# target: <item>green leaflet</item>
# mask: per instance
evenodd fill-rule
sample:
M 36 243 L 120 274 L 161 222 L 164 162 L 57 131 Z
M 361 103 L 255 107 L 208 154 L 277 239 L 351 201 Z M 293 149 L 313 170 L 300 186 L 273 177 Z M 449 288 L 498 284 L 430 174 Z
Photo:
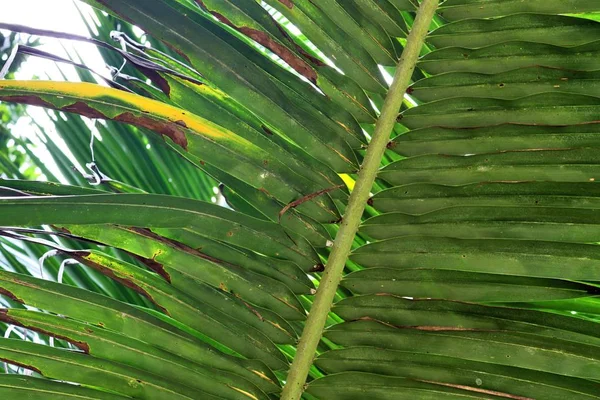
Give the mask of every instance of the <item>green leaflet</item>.
M 583 148 L 579 149 L 502 152 L 469 156 L 426 155 L 408 158 L 390 164 L 381 171 L 378 176 L 395 185 L 402 185 L 412 183 L 432 183 L 448 185 L 461 185 L 482 182 L 519 182 L 542 181 L 567 182 L 593 182 L 600 178 L 600 164 L 598 164 L 598 151 L 593 148 Z
M 320 131 L 313 130 L 313 134 L 322 140 L 323 144 L 327 147 L 337 144 L 337 151 L 343 153 L 348 145 L 353 148 L 359 147 L 365 140 L 360 127 L 352 115 L 340 108 L 326 96 L 320 93 L 313 87 L 278 65 L 272 62 L 258 51 L 250 51 L 238 40 L 228 35 L 225 40 L 235 49 L 246 56 L 252 63 L 269 74 L 269 78 L 278 84 L 287 96 L 287 101 L 293 104 L 297 112 L 303 113 L 305 119 L 304 123 Z M 354 159 L 354 153 L 348 152 L 349 158 Z M 307 150 L 313 151 L 321 148 L 315 147 Z M 322 131 L 323 127 L 327 127 L 327 132 Z M 333 143 L 326 142 L 322 139 L 326 139 Z
M 360 87 L 349 91 L 344 87 L 355 82 L 339 74 L 330 67 L 325 65 L 317 52 L 303 41 L 296 40 L 277 25 L 267 11 L 254 1 L 233 2 L 231 1 L 205 0 L 200 3 L 201 7 L 211 13 L 222 23 L 232 28 L 263 46 L 277 55 L 299 74 L 320 88 L 335 103 L 352 114 L 360 122 L 371 122 L 375 119 L 373 112 Z M 389 39 L 385 33 L 379 32 L 378 39 L 371 39 L 371 35 L 364 35 L 363 27 L 359 27 L 337 4 L 330 1 L 327 5 L 327 14 L 331 15 L 341 30 L 345 30 L 349 27 L 354 28 L 349 34 L 360 41 L 365 48 L 369 49 L 372 56 L 383 63 L 389 63 L 391 59 L 387 49 L 381 49 Z M 342 114 L 339 107 L 332 107 L 332 103 L 328 101 L 324 102 L 322 96 L 317 95 L 313 90 L 306 100 L 320 102 L 318 109 L 334 119 Z M 291 83 L 295 88 L 308 87 L 299 84 L 300 80 L 283 78 L 283 82 Z M 264 69 L 281 77 L 287 76 L 276 68 L 268 67 Z M 330 13 L 338 11 L 334 16 Z
M 483 99 L 463 98 L 440 100 L 407 110 L 402 115 L 402 124 L 412 129 L 436 126 L 469 128 L 505 124 L 542 125 L 559 125 L 559 126 L 595 123 L 600 109 L 600 98 L 559 92 L 534 95 L 514 100 Z
M 379 24 L 393 37 L 402 37 L 407 34 L 408 30 L 405 22 L 400 13 L 398 8 L 410 11 L 416 10 L 413 4 L 397 5 L 393 5 L 387 0 L 357 0 L 356 5 L 364 15 L 368 17 L 375 23 Z
M 593 96 L 597 97 L 600 93 L 598 82 L 600 75 L 597 71 L 576 71 L 533 66 L 496 74 L 488 74 L 461 72 L 446 73 L 420 80 L 411 86 L 410 90 L 412 95 L 423 101 L 427 102 L 458 97 L 485 98 L 508 100 L 515 100 L 520 98 L 544 93 L 559 92 Z
M 370 318 L 399 327 L 419 329 L 424 331 L 445 330 L 483 330 L 527 333 L 596 346 L 600 345 L 600 341 L 596 334 L 596 323 L 571 316 L 566 316 L 533 310 L 527 310 L 510 307 L 501 307 L 451 301 L 423 299 L 419 300 L 380 295 L 348 297 L 334 305 L 335 312 L 348 321 Z
M 317 379 L 308 386 L 307 392 L 318 397 L 335 400 L 354 399 L 364 398 L 365 393 L 382 400 L 410 400 L 418 398 L 424 400 L 468 400 L 489 398 L 487 395 L 457 388 L 450 387 L 442 382 L 422 381 L 411 379 L 388 377 L 379 375 L 354 372 L 346 372 L 331 375 L 321 379 Z
M 30 311 L 9 309 L 0 314 L 0 319 L 8 323 L 49 334 L 76 343 L 85 348 L 86 352 L 92 356 L 128 365 L 134 368 L 158 375 L 170 380 L 177 381 L 184 385 L 190 385 L 194 388 L 216 395 L 227 393 L 231 395 L 236 395 L 235 390 L 251 393 L 258 398 L 264 398 L 264 394 L 258 389 L 239 376 L 214 368 L 209 368 L 182 358 L 159 348 L 153 347 L 142 341 L 136 340 L 112 331 L 83 323 L 74 320 L 45 313 Z
M 302 267 L 309 267 L 318 263 L 317 255 L 307 242 L 298 237 L 293 241 L 276 224 L 252 218 L 213 204 L 172 196 L 136 194 L 78 196 L 63 196 L 33 197 L 14 199 L 0 199 L 0 206 L 5 207 L 0 220 L 1 225 L 80 224 L 91 224 L 114 223 L 133 226 L 153 228 L 182 228 L 187 227 L 201 230 L 204 234 L 219 240 L 275 257 L 286 257 L 298 262 Z M 150 213 L 139 212 L 144 209 Z M 219 222 L 212 224 L 208 221 Z
M 83 263 L 132 288 L 150 299 L 157 307 L 173 318 L 210 337 L 214 340 L 222 342 L 241 354 L 245 351 L 264 350 L 272 347 L 272 354 L 277 352 L 266 337 L 276 343 L 289 344 L 294 342 L 295 334 L 285 321 L 273 313 L 265 310 L 259 311 L 237 299 L 209 286 L 193 281 L 184 283 L 178 280 L 178 290 L 155 274 L 95 251 L 90 251 L 74 257 Z M 249 342 L 255 344 L 250 347 Z
M 325 229 L 323 225 L 305 215 L 301 214 L 294 208 L 290 209 L 280 218 L 279 214 L 283 208 L 281 203 L 263 191 L 257 190 L 249 185 L 231 176 L 217 167 L 207 164 L 201 165 L 201 169 L 219 181 L 225 183 L 220 189 L 228 204 L 236 210 L 259 219 L 267 219 L 274 222 L 279 222 L 282 226 L 299 234 L 307 239 L 313 247 L 320 248 L 326 245 L 327 241 L 331 239 L 330 235 Z M 331 192 L 332 197 L 335 193 Z
M 289 261 L 263 256 L 239 247 L 208 239 L 197 232 L 185 229 L 157 229 L 159 233 L 166 238 L 174 240 L 192 248 L 199 249 L 206 259 L 219 263 L 237 265 L 256 273 L 280 281 L 290 288 L 295 294 L 309 294 L 314 286 L 304 271 L 295 264 Z M 270 285 L 265 280 L 260 282 L 274 292 L 279 291 Z M 284 312 L 277 310 L 291 319 L 292 317 L 288 312 Z M 285 300 L 291 304 L 295 304 L 291 297 Z M 298 309 L 302 308 L 297 304 Z
M 213 0 L 205 0 L 198 4 L 204 9 L 211 13 L 222 23 L 232 28 L 270 50 L 277 55 L 299 74 L 317 86 L 335 103 L 351 114 L 360 122 L 373 122 L 375 116 L 367 98 L 361 88 L 350 79 L 339 74 L 330 67 L 323 64 L 317 53 L 304 42 L 295 40 L 278 25 L 262 6 L 253 1 L 236 2 Z M 340 14 L 336 14 L 334 20 L 342 16 L 344 23 L 339 25 L 341 29 L 355 28 L 348 34 L 361 33 L 353 36 L 369 49 L 374 58 L 386 51 L 379 48 L 388 36 L 383 33 L 384 38 L 379 37 L 380 42 L 372 43 L 370 39 L 372 35 L 364 35 L 361 27 L 357 27 L 352 19 L 346 17 L 343 8 Z M 329 117 L 343 116 L 339 107 L 332 107 L 331 102 L 326 101 L 312 90 L 307 92 L 305 85 L 299 85 L 300 80 L 284 78 L 285 82 L 292 83 L 296 89 L 303 87 L 302 92 L 309 93 L 307 100 L 312 101 L 318 101 L 320 105 L 319 110 L 326 113 Z M 265 69 L 281 77 L 288 76 L 272 66 Z M 328 4 L 329 12 L 336 10 L 340 11 L 338 5 Z M 389 59 L 390 55 L 384 54 L 383 59 Z
M 390 36 L 376 23 L 371 22 L 368 17 L 359 10 L 355 2 L 342 2 L 335 0 L 323 0 L 320 6 L 336 25 L 343 30 L 369 52 L 369 53 L 378 64 L 389 65 L 395 65 L 397 57 Z
M 403 11 L 411 11 L 416 10 L 418 5 L 416 1 L 414 0 L 388 0 L 391 4 L 395 6 L 398 10 Z
M 342 286 L 357 294 L 385 293 L 404 297 L 425 298 L 432 298 L 476 302 L 527 302 L 572 299 L 592 296 L 600 293 L 598 287 L 556 279 L 533 278 L 477 272 L 469 272 L 461 271 L 457 268 L 447 269 L 423 268 L 415 269 L 370 268 L 351 273 L 342 280 Z
M 247 36 L 276 54 L 298 73 L 311 81 L 316 83 L 316 73 L 310 61 L 314 59 L 314 54 L 310 54 L 300 44 L 295 42 L 279 28 L 277 24 L 267 11 L 256 2 L 252 1 L 237 2 L 228 0 L 224 1 L 214 0 L 202 0 L 199 4 L 201 8 L 213 15 L 222 23 Z
M 353 370 L 443 383 L 524 396 L 528 398 L 543 398 L 558 399 L 563 396 L 586 399 L 597 397 L 596 385 L 586 380 L 561 376 L 541 371 L 536 368 L 524 369 L 530 361 L 523 351 L 508 352 L 499 345 L 490 344 L 493 348 L 486 350 L 487 360 L 473 358 L 458 352 L 453 354 L 428 347 L 401 347 L 395 352 L 378 345 L 371 347 L 353 347 L 327 352 L 319 357 L 316 363 L 330 374 Z M 465 345 L 464 352 L 468 346 L 476 346 L 483 332 L 502 332 L 509 336 L 545 339 L 552 341 L 557 339 L 571 342 L 570 351 L 584 353 L 592 346 L 597 346 L 599 342 L 596 336 L 596 323 L 576 318 L 535 311 L 503 307 L 494 307 L 465 303 L 434 300 L 410 300 L 392 296 L 371 295 L 348 298 L 335 305 L 335 311 L 347 320 L 374 319 L 403 332 L 421 332 L 425 336 L 437 332 L 470 337 L 473 343 Z M 561 357 L 561 352 L 548 352 L 549 357 Z M 453 346 L 461 346 L 457 339 Z M 588 366 L 587 361 L 583 361 L 582 365 Z
M 141 229 L 116 229 L 111 227 L 89 225 L 91 226 L 69 226 L 69 230 L 76 235 L 123 249 L 142 258 L 147 266 L 178 287 L 185 287 L 187 280 L 191 280 L 190 285 L 194 282 L 202 286 L 206 284 L 256 305 L 275 311 L 286 319 L 297 320 L 303 319 L 305 314 L 298 300 L 287 286 L 262 274 L 251 271 L 229 262 L 214 258 L 190 247 Z M 188 235 L 198 242 L 203 244 L 203 238 L 196 239 L 194 235 Z M 235 256 L 224 256 L 224 258 L 232 258 Z M 166 231 L 167 235 L 173 231 Z
M 319 43 L 321 50 L 329 58 L 350 77 L 364 89 L 373 92 L 381 93 L 385 92 L 385 84 L 375 62 L 369 53 L 363 48 L 357 45 L 347 33 L 338 28 L 327 13 L 307 0 L 300 0 L 294 3 L 285 4 L 277 0 L 268 0 L 266 3 L 280 12 L 289 20 L 301 29 L 308 39 L 315 43 Z
M 598 3 L 594 0 L 531 0 L 524 2 L 517 0 L 447 0 L 440 8 L 438 12 L 440 16 L 452 21 L 461 19 L 494 17 L 522 13 L 560 14 L 565 13 L 582 13 L 587 12 L 600 11 Z
M 149 3 L 143 0 L 117 1 L 109 0 L 93 1 L 89 2 L 128 18 L 137 20 L 140 25 L 159 39 L 169 43 L 181 53 L 185 54 L 191 65 L 211 83 L 277 129 L 309 153 L 318 148 L 312 155 L 339 172 L 348 172 L 356 168 L 356 159 L 354 153 L 345 140 L 330 130 L 322 130 L 322 124 L 311 115 L 316 112 L 309 103 L 303 100 L 298 102 L 292 90 L 283 85 L 277 84 L 266 71 L 252 61 L 257 51 L 233 36 L 222 27 L 214 23 L 211 16 L 192 11 L 184 5 L 173 2 L 160 1 Z M 270 68 L 281 68 L 273 63 L 269 63 Z M 269 61 L 261 57 L 261 62 Z M 248 52 L 250 59 L 246 58 Z
M 565 316 L 429 299 L 504 303 L 550 310 L 593 310 L 598 287 L 583 282 L 596 281 L 600 275 L 594 222 L 598 111 L 596 82 L 597 23 L 570 17 L 537 15 L 532 13 L 553 13 L 552 8 L 568 7 L 570 13 L 598 6 L 584 1 L 567 2 L 459 1 L 447 0 L 440 9 L 440 15 L 457 22 L 442 26 L 431 34 L 428 41 L 439 48 L 421 58 L 420 65 L 431 76 L 414 83 L 409 93 L 424 104 L 404 111 L 399 122 L 410 130 L 395 138 L 389 147 L 406 158 L 385 166 L 378 176 L 396 186 L 377 193 L 369 203 L 384 213 L 365 221 L 360 231 L 377 240 L 354 250 L 351 260 L 368 269 L 348 274 L 342 285 L 360 296 L 343 300 L 334 310 L 350 322 L 332 327 L 326 337 L 347 348 L 325 353 L 317 363 L 330 374 L 315 383 L 320 388 L 333 383 L 327 379 L 346 375 L 362 382 L 379 381 L 368 389 L 383 392 L 383 387 L 403 387 L 406 380 L 438 384 L 439 398 L 454 398 L 444 388 L 462 389 L 468 397 L 561 398 L 597 398 L 597 388 L 590 382 L 597 346 L 593 323 Z M 527 295 L 541 300 L 520 302 Z
M 413 184 L 395 187 L 377 193 L 371 200 L 374 207 L 383 212 L 404 212 L 410 214 L 423 214 L 448 207 L 463 206 L 467 201 L 470 206 L 501 207 L 511 206 L 520 207 L 529 207 L 533 206 L 563 208 L 589 209 L 593 210 L 600 207 L 600 188 L 593 182 L 578 183 L 562 182 L 487 182 L 458 186 L 450 186 L 435 184 Z
M 420 215 L 412 215 L 398 212 L 378 215 L 365 221 L 361 228 L 361 232 L 376 239 L 384 239 L 403 236 L 428 236 L 435 237 L 519 239 L 547 241 L 592 243 L 597 241 L 600 236 L 600 228 L 596 210 L 587 207 L 580 209 L 572 207 L 566 208 L 541 206 L 537 205 L 517 207 L 513 204 L 504 207 L 499 205 L 491 207 L 474 206 L 470 205 L 447 208 Z
M 77 381 L 90 386 L 101 386 L 122 395 L 150 399 L 192 399 L 197 398 L 216 399 L 220 397 L 172 382 L 153 374 L 105 360 L 96 358 L 83 353 L 72 351 L 67 351 L 25 341 L 12 339 L 0 339 L 0 359 L 26 366 L 46 377 L 65 381 L 74 375 L 70 368 L 77 369 Z M 239 395 L 240 399 L 249 398 Z
M 56 381 L 13 374 L 0 374 L 0 391 L 6 395 L 16 398 L 25 398 L 33 400 L 45 400 L 80 399 L 109 400 L 124 400 L 129 398 L 129 397 L 84 387 Z
M 559 46 L 570 47 L 586 44 L 600 39 L 600 32 L 598 22 L 584 19 L 554 15 L 518 14 L 513 16 L 494 19 L 468 19 L 445 25 L 432 32 L 428 37 L 428 41 L 438 48 L 451 47 L 478 48 L 511 41 L 526 41 L 532 43 L 541 43 Z
M 444 330 L 425 330 L 418 327 L 398 327 L 372 320 L 362 320 L 335 325 L 326 332 L 326 337 L 344 346 L 376 346 L 392 350 L 410 351 L 416 347 L 427 347 L 430 354 L 461 358 L 479 362 L 486 362 L 509 366 L 514 366 L 578 378 L 592 379 L 600 365 L 597 346 L 531 334 L 489 330 L 450 329 Z
M 4 295 L 21 303 L 85 322 L 98 329 L 106 329 L 143 342 L 205 367 L 221 369 L 242 376 L 266 392 L 276 390 L 276 379 L 262 362 L 247 360 L 224 353 L 205 343 L 202 335 L 190 329 L 182 330 L 169 323 L 157 318 L 148 312 L 119 301 L 88 291 L 65 285 L 29 277 L 29 276 L 1 271 L 0 276 L 0 287 Z M 84 348 L 87 342 L 78 344 Z
M 499 151 L 571 149 L 584 148 L 592 148 L 600 146 L 600 126 L 596 124 L 590 124 L 567 126 L 536 126 L 506 124 L 502 125 L 468 129 L 432 127 L 412 130 L 395 138 L 390 146 L 392 150 L 404 156 L 417 156 L 431 154 L 461 155 L 494 153 Z
M 430 74 L 437 74 L 449 72 L 499 73 L 530 66 L 539 65 L 555 68 L 591 71 L 600 69 L 600 64 L 597 59 L 600 48 L 600 40 L 590 43 L 568 48 L 543 44 L 523 42 L 508 42 L 476 49 L 470 49 L 459 47 L 453 47 L 437 50 L 428 54 L 421 59 L 419 66 Z
M 249 59 L 262 69 L 269 72 L 270 76 L 282 84 L 284 88 L 289 90 L 288 96 L 298 109 L 306 113 L 306 117 L 310 117 L 317 124 L 327 127 L 330 133 L 320 132 L 320 136 L 328 137 L 333 142 L 346 145 L 346 141 L 353 148 L 358 148 L 366 141 L 358 123 L 353 116 L 339 107 L 326 96 L 318 92 L 314 88 L 282 68 L 274 64 L 258 52 L 250 51 L 246 55 Z M 311 153 L 316 150 L 321 151 L 320 147 L 308 149 Z M 195 98 L 187 96 L 188 101 Z M 239 42 L 235 42 L 231 45 L 236 46 Z
M 185 253 L 182 248 L 170 250 L 169 239 L 176 240 L 187 245 L 191 249 L 200 249 L 199 258 L 193 264 L 199 264 L 211 261 L 215 263 L 232 264 L 283 282 L 295 293 L 308 294 L 313 287 L 312 283 L 303 271 L 296 265 L 288 261 L 261 256 L 248 250 L 219 242 L 189 230 L 179 229 L 160 229 L 163 238 L 148 231 L 131 229 L 113 226 L 103 226 L 101 230 L 104 243 L 110 243 L 117 247 L 123 248 L 142 257 L 149 258 L 145 262 L 158 272 L 164 274 L 159 268 L 165 268 L 169 270 L 165 275 L 172 275 L 174 271 L 169 265 L 161 266 L 157 263 L 156 257 L 163 258 L 162 254 L 178 250 Z M 0 193 L 5 190 L 7 195 L 15 195 L 11 188 L 33 194 L 41 195 L 98 194 L 107 193 L 97 190 L 57 184 L 50 182 L 39 182 L 12 180 L 0 180 Z M 88 239 L 98 241 L 99 237 L 94 235 L 95 228 L 79 226 L 74 228 L 82 236 Z M 139 241 L 148 243 L 147 247 L 133 245 Z M 177 269 L 181 263 L 173 263 Z M 152 256 L 155 263 L 150 263 Z M 199 254 L 192 251 L 193 255 Z
M 358 122 L 363 123 L 374 123 L 376 119 L 375 113 L 368 97 L 360 85 L 344 75 L 340 75 L 337 71 L 326 65 L 324 65 L 316 68 L 320 73 L 317 83 L 326 95 L 330 96 L 335 103 L 342 106 L 355 117 Z
M 509 275 L 590 281 L 600 281 L 600 246 L 588 244 L 546 241 L 541 237 L 537 240 L 526 240 L 510 239 L 510 235 L 494 238 L 484 235 L 473 235 L 449 234 L 445 232 L 440 236 L 414 236 L 390 239 L 371 243 L 363 246 L 354 252 L 351 259 L 366 267 L 378 267 L 393 268 L 403 271 L 421 268 L 431 268 L 450 271 L 454 270 Z M 564 264 L 569 265 L 568 269 L 563 268 Z M 465 235 L 469 239 L 460 239 Z
M 102 118 L 125 122 L 152 129 L 157 133 L 170 137 L 175 144 L 194 155 L 217 165 L 227 162 L 236 164 L 237 173 L 232 171 L 236 177 L 250 183 L 257 188 L 261 188 L 287 204 L 287 203 L 314 191 L 298 192 L 281 181 L 303 182 L 302 177 L 291 171 L 283 162 L 272 155 L 273 146 L 261 145 L 259 139 L 269 143 L 265 138 L 247 130 L 247 135 L 237 134 L 198 116 L 167 104 L 125 92 L 85 83 L 50 82 L 36 81 L 27 82 L 5 81 L 0 84 L 0 99 L 44 106 L 61 110 L 74 112 L 93 118 Z M 334 205 L 328 204 L 319 216 L 325 213 L 332 220 L 338 219 Z M 321 202 L 328 197 L 321 197 L 317 202 Z
M 316 361 L 317 366 L 332 374 L 313 382 L 308 389 L 309 393 L 325 392 L 337 375 L 345 376 L 348 383 L 343 386 L 347 391 L 358 390 L 361 384 L 354 386 L 352 378 L 362 377 L 366 380 L 375 378 L 381 381 L 383 387 L 390 391 L 392 387 L 396 390 L 395 394 L 405 393 L 406 399 L 411 394 L 407 383 L 418 381 L 438 382 L 440 386 L 460 385 L 466 393 L 472 391 L 471 395 L 477 395 L 476 391 L 480 391 L 481 395 L 485 397 L 485 390 L 498 394 L 502 393 L 525 398 L 540 398 L 552 400 L 560 400 L 565 398 L 581 400 L 599 399 L 596 385 L 584 379 L 572 378 L 521 368 L 466 360 L 462 357 L 458 358 L 430 354 L 413 350 L 399 351 L 363 346 L 330 351 L 320 356 Z M 452 394 L 439 392 L 432 395 L 434 399 L 450 397 L 455 398 Z M 336 394 L 331 392 L 331 396 L 348 394 L 340 391 L 339 386 Z M 418 391 L 412 396 L 422 396 L 424 392 Z M 348 372 L 359 370 L 362 374 Z M 401 387 L 395 386 L 404 383 Z
M 53 182 L 32 181 L 12 179 L 0 179 L 0 190 L 3 196 L 8 197 L 18 195 L 15 191 L 3 189 L 5 188 L 14 189 L 18 191 L 42 196 L 43 195 L 72 195 L 99 194 L 106 193 L 96 189 L 71 185 L 66 185 Z
M 341 181 L 337 175 L 320 164 L 313 161 L 311 156 L 279 141 L 272 132 L 252 115 L 248 115 L 225 95 L 204 85 L 198 85 L 175 78 L 167 78 L 171 88 L 170 97 L 177 106 L 185 108 L 190 111 L 202 115 L 207 115 L 209 119 L 231 131 L 247 139 L 264 151 L 263 165 L 269 169 L 280 169 L 287 172 L 279 175 L 278 182 L 280 188 L 287 187 L 289 192 L 292 196 L 283 197 L 279 194 L 268 187 L 254 186 L 255 188 L 263 191 L 286 204 L 309 193 L 317 192 L 321 189 L 339 185 Z M 322 222 L 329 222 L 339 218 L 336 208 L 328 196 L 321 196 L 312 201 L 304 204 L 298 209 Z M 200 160 L 206 159 L 210 163 L 217 166 L 223 164 L 210 161 L 201 154 L 196 154 Z M 202 168 L 201 161 L 195 162 Z

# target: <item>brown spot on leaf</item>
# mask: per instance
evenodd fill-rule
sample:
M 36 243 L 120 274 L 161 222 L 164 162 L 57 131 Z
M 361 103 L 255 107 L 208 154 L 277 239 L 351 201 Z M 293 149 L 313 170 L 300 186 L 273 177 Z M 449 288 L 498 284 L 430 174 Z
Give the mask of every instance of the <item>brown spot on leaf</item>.
M 162 264 L 157 262 L 154 258 L 157 254 L 156 253 L 152 259 L 146 258 L 140 256 L 135 254 L 130 254 L 135 258 L 145 265 L 151 270 L 163 277 L 167 282 L 171 283 L 171 278 L 170 276 Z
M 266 195 L 270 197 L 273 197 L 265 188 L 261 187 L 257 189 Z
M 221 265 L 225 266 L 236 267 L 235 265 L 231 264 L 219 259 L 212 257 L 201 252 L 180 242 L 158 235 L 150 230 L 145 228 L 130 227 L 126 229 L 148 238 L 150 238 L 159 242 L 165 244 L 170 247 L 175 248 L 198 257 L 212 262 Z
M 325 271 L 325 266 L 322 264 L 316 264 L 311 268 L 309 272 L 321 272 Z
M 76 340 L 68 337 L 69 336 L 60 335 L 50 331 L 45 330 L 35 326 L 27 325 L 23 323 L 19 320 L 9 315 L 10 310 L 6 309 L 0 309 L 0 321 L 10 324 L 22 327 L 23 328 L 40 333 L 70 342 L 84 352 L 84 353 L 89 354 L 89 345 L 85 342 Z M 31 368 L 25 367 L 29 369 Z
M 479 329 L 475 328 L 468 328 L 453 326 L 409 326 L 397 325 L 379 320 L 379 319 L 368 316 L 364 316 L 357 319 L 358 320 L 373 321 L 392 328 L 407 330 L 411 329 L 423 331 L 439 332 L 448 331 L 483 332 L 490 332 L 490 330 Z M 387 296 L 390 294 L 382 293 L 378 294 L 379 295 L 383 296 Z M 393 295 L 392 295 L 392 297 L 398 297 Z
M 463 385 L 452 384 L 444 382 L 430 381 L 431 380 L 414 379 L 417 381 L 448 387 L 470 391 L 478 393 L 511 399 L 516 400 L 535 400 L 535 399 L 507 393 L 501 392 Z
M 107 119 L 107 117 L 99 111 L 89 106 L 85 102 L 78 101 L 70 105 L 64 107 L 60 110 L 79 114 L 90 118 L 94 118 Z
M 273 136 L 274 135 L 273 131 L 269 129 L 269 128 L 264 125 L 261 125 L 262 128 L 265 132 L 267 134 L 270 136 Z
M 170 122 L 160 121 L 146 116 L 138 117 L 128 111 L 113 118 L 116 121 L 128 123 L 138 126 L 147 128 L 161 134 L 169 137 L 178 145 L 187 150 L 187 139 L 185 133 L 178 126 L 186 127 L 184 121 Z M 61 108 L 59 108 L 52 104 L 34 95 L 29 96 L 21 95 L 14 96 L 0 96 L 1 100 L 26 104 L 76 113 L 91 118 L 110 119 L 99 111 L 80 101 L 74 103 Z
M 201 0 L 196 0 L 203 8 L 207 10 L 221 22 L 244 34 L 258 43 L 267 48 L 277 55 L 300 74 L 316 85 L 317 79 L 317 73 L 308 63 L 298 56 L 288 48 L 272 38 L 271 34 L 253 28 L 242 26 L 237 26 L 223 15 L 215 11 L 208 9 Z M 290 0 L 281 2 L 289 8 L 294 7 Z
M 482 331 L 477 329 L 471 328 L 466 328 L 450 326 L 410 326 L 408 327 L 400 327 L 403 328 L 414 329 L 422 331 L 433 331 L 437 332 L 440 331 Z
M 253 307 L 248 303 L 243 300 L 239 295 L 235 294 L 233 295 L 240 300 L 252 313 L 258 317 L 260 321 L 264 321 L 265 320 L 263 316 Z
M 278 1 L 287 7 L 287 8 L 292 9 L 293 9 L 294 6 L 291 0 L 280 0 Z
M 156 69 L 145 66 L 143 62 L 138 61 L 138 59 L 131 56 L 126 56 L 128 61 L 129 61 L 141 72 L 157 87 L 168 97 L 170 97 L 171 88 L 168 83 L 168 82 Z M 148 62 L 148 66 L 152 64 L 151 62 Z
M 24 300 L 21 299 L 11 292 L 1 287 L 0 288 L 0 295 L 3 295 L 19 303 L 25 303 Z
M 33 366 L 22 363 L 6 358 L 4 358 L 0 357 L 0 361 L 9 363 L 10 364 L 30 370 L 31 370 L 41 375 L 43 375 L 41 371 L 37 368 Z
M 48 108 L 57 108 L 50 103 L 34 95 L 26 96 L 28 95 L 11 95 L 9 96 L 0 96 L 0 100 L 3 101 L 19 103 Z
M 180 146 L 187 151 L 188 142 L 185 133 L 175 125 L 182 126 L 178 122 L 174 123 L 160 121 L 146 117 L 137 117 L 131 113 L 127 112 L 114 118 L 116 121 L 128 123 L 147 128 L 172 139 L 174 143 Z
M 292 52 L 289 48 L 272 39 L 270 35 L 258 30 L 246 27 L 237 29 L 241 32 L 267 48 L 277 55 L 282 59 L 296 71 L 314 84 L 317 84 L 317 72 L 305 61 Z
M 309 60 L 314 66 L 324 66 L 327 64 L 315 57 L 310 54 L 306 51 L 298 44 L 291 37 L 286 30 L 277 23 L 276 22 L 276 26 L 280 32 L 289 42 L 295 48 L 297 52 L 301 54 L 304 58 Z
M 144 289 L 133 281 L 118 275 L 112 270 L 109 268 L 85 258 L 78 255 L 72 255 L 72 257 L 76 259 L 82 263 L 90 267 L 95 269 L 100 272 L 104 275 L 118 282 L 140 294 L 144 296 L 154 304 L 162 311 L 167 315 L 171 315 L 167 309 L 163 307 Z
M 316 192 L 306 195 L 301 198 L 291 202 L 284 207 L 279 213 L 278 217 L 280 222 L 282 217 L 289 209 L 298 207 L 298 206 L 319 196 L 333 191 L 341 188 L 345 185 L 336 185 L 336 186 L 320 190 Z

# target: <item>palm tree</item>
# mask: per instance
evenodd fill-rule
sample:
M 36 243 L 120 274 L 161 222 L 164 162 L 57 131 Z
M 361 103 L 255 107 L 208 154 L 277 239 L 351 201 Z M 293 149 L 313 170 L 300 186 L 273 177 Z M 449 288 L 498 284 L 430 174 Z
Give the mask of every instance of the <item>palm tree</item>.
M 46 107 L 59 136 L 39 130 L 56 165 L 50 169 L 25 147 L 47 181 L 26 179 L 15 168 L 0 183 L 0 217 L 3 263 L 0 280 L 5 338 L 0 340 L 0 356 L 8 373 L 0 375 L 0 394 L 6 398 L 57 399 L 397 399 L 600 399 L 599 285 L 600 281 L 598 155 L 600 10 L 597 0 L 384 0 L 84 0 L 98 9 L 99 30 L 90 39 L 15 25 L 0 26 L 15 31 L 96 43 L 115 77 L 101 85 L 79 60 L 64 60 L 25 46 L 13 52 L 77 64 L 82 82 L 1 80 L 0 101 Z M 146 32 L 143 41 L 130 23 Z M 94 119 L 91 125 L 72 113 Z

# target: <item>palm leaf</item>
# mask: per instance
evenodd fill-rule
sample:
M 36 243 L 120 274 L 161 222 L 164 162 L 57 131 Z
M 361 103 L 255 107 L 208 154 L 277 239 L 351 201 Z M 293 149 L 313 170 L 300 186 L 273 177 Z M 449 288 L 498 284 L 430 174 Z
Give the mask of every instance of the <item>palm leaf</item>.
M 138 42 L 133 26 L 99 12 L 94 15 L 102 22 L 95 38 L 67 37 L 97 43 L 107 63 L 117 68 L 127 60 L 111 88 L 94 83 L 88 69 L 79 70 L 83 82 L 1 80 L 0 99 L 105 120 L 94 125 L 103 141 L 96 143 L 98 164 L 105 177 L 97 189 L 84 188 L 86 180 L 72 170 L 59 145 L 47 144 L 57 167 L 72 186 L 26 180 L 6 157 L 0 159 L 8 172 L 0 183 L 3 269 L 0 273 L 0 293 L 5 300 L 0 321 L 27 329 L 37 342 L 7 338 L 0 341 L 0 359 L 34 372 L 36 378 L 1 374 L 0 393 L 45 398 L 203 398 L 260 399 L 281 398 L 359 399 L 600 398 L 598 319 L 599 269 L 597 205 L 599 101 L 597 96 L 598 6 L 594 1 L 447 0 L 430 17 L 438 2 L 429 0 L 290 1 L 88 0 L 91 4 L 146 31 L 149 47 Z M 79 117 L 69 116 L 54 121 L 80 169 L 90 160 L 89 139 L 93 132 Z M 34 274 L 26 258 L 40 257 L 47 248 L 79 264 L 62 284 Z M 228 209 L 209 202 L 218 181 Z M 121 49 L 106 43 L 119 23 Z M 390 90 L 384 80 L 389 72 L 398 74 Z M 409 60 L 420 55 L 416 69 Z

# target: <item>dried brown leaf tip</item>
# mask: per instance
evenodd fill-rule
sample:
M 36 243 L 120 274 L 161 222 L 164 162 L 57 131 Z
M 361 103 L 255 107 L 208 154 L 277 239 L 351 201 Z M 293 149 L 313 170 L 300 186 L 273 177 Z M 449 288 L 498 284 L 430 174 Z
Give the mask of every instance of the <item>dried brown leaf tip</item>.
M 279 213 L 278 218 L 281 223 L 281 218 L 289 209 L 294 208 L 321 195 L 334 191 L 343 187 L 343 185 L 338 185 L 333 187 L 327 188 L 307 195 L 286 205 Z

